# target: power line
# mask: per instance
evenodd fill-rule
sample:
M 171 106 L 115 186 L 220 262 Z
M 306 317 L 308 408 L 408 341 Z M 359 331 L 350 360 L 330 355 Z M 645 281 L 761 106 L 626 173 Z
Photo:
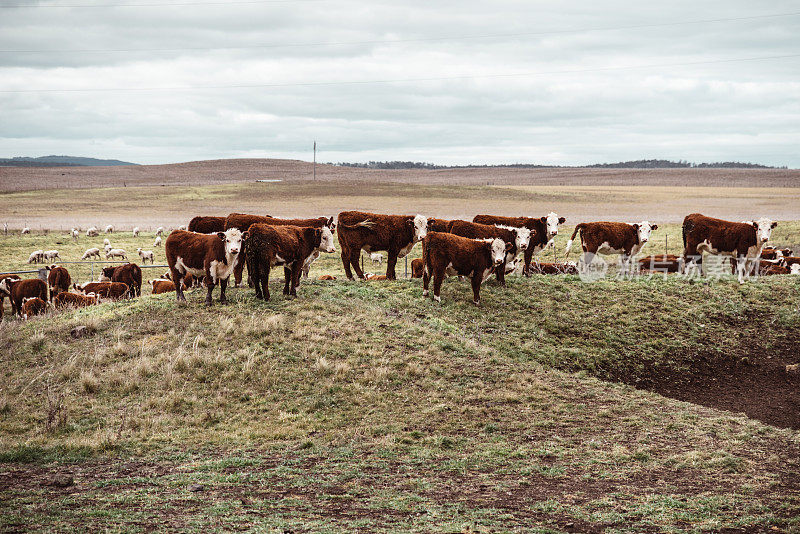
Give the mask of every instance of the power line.
M 302 3 L 323 0 L 233 0 L 229 2 L 202 2 L 152 3 L 116 4 L 10 4 L 0 5 L 0 9 L 17 8 L 17 9 L 30 8 L 105 8 L 128 7 L 170 7 L 175 6 L 179 7 L 192 6 L 222 6 L 248 4 L 273 4 Z
M 568 74 L 670 67 L 716 64 L 795 58 L 800 57 L 800 54 L 781 55 L 697 61 L 610 67 L 596 67 L 598 68 L 497 74 L 465 75 L 392 79 L 286 83 L 214 85 L 202 86 L 146 87 L 134 88 L 88 88 L 66 89 L 36 89 L 0 90 L 0 93 L 25 93 L 88 92 L 148 92 L 227 89 L 270 88 L 359 85 L 440 81 L 521 77 L 534 77 L 547 75 Z
M 40 49 L 0 50 L 0 53 L 93 53 L 190 51 L 283 48 L 380 44 L 444 41 L 455 40 L 472 40 L 517 37 L 526 37 L 552 35 L 637 29 L 738 21 L 795 16 L 800 15 L 800 12 L 786 13 L 741 17 L 696 20 L 621 26 L 555 30 L 548 31 L 474 35 L 431 37 L 399 39 L 350 41 L 330 42 L 285 43 L 231 46 L 205 47 L 130 48 L 102 49 Z

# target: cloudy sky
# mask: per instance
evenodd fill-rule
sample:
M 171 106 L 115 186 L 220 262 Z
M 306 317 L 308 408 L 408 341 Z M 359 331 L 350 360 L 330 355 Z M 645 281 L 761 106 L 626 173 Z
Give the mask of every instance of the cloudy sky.
M 571 165 L 645 158 L 703 161 L 738 160 L 800 168 L 800 5 L 795 1 L 714 0 L 661 2 L 500 0 L 485 1 L 215 0 L 63 0 L 51 1 L 0 0 L 0 156 L 64 154 L 156 163 L 235 157 L 283 157 L 310 160 L 312 141 L 318 140 L 318 161 L 412 160 L 448 164 L 522 162 Z

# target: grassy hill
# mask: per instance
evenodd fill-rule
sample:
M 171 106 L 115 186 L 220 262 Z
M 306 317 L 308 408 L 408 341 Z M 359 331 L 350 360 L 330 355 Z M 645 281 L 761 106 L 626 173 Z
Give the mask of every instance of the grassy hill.
M 575 277 L 512 278 L 508 291 L 486 283 L 482 308 L 472 307 L 468 285 L 452 279 L 445 283 L 442 305 L 421 298 L 420 282 L 304 282 L 297 300 L 256 301 L 250 289 L 232 291 L 232 304 L 204 309 L 200 291 L 191 294 L 189 306 L 177 307 L 173 295 L 151 296 L 25 322 L 5 321 L 0 329 L 0 461 L 0 529 L 114 528 L 123 530 L 192 528 L 315 531 L 480 531 L 538 527 L 542 531 L 641 531 L 800 528 L 800 434 L 735 413 L 671 399 L 650 391 L 676 385 L 708 392 L 721 382 L 720 402 L 759 398 L 767 408 L 754 416 L 766 420 L 782 411 L 769 403 L 782 401 L 796 415 L 798 382 L 778 368 L 799 358 L 800 318 L 799 278 L 775 277 L 740 286 L 731 280 L 693 284 L 677 279 L 584 283 Z M 766 388 L 751 395 L 734 386 L 757 373 Z M 63 489 L 51 485 L 54 474 L 73 475 L 76 485 Z M 69 333 L 75 325 L 87 325 L 94 335 L 74 340 Z M 335 270 L 336 258 L 326 257 L 319 270 Z M 777 426 L 793 426 L 793 421 L 777 419 Z

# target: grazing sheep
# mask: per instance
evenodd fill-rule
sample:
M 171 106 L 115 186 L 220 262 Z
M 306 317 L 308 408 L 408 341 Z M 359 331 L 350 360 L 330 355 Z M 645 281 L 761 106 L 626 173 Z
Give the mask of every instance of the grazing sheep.
M 85 252 L 81 259 L 85 260 L 94 256 L 95 256 L 99 259 L 101 259 L 100 250 L 99 248 L 90 248 L 85 251 Z
M 371 261 L 373 265 L 378 265 L 379 267 L 382 263 L 382 261 L 383 257 L 381 253 L 370 253 L 369 255 Z
M 97 228 L 93 226 L 89 228 L 88 228 L 86 232 L 87 237 L 97 237 L 99 236 L 99 232 Z
M 50 260 L 61 259 L 59 255 L 59 251 L 57 250 L 47 250 L 49 251 L 44 251 L 43 256 L 44 260 Z
M 119 257 L 124 260 L 128 259 L 127 258 L 127 252 L 123 249 L 108 249 L 105 253 L 106 260 L 115 257 Z
M 77 242 L 79 235 L 78 229 L 72 228 L 70 232 L 71 236 L 73 239 L 73 240 Z
M 160 236 L 163 234 L 164 228 L 162 227 L 158 227 L 155 233 L 156 236 Z
M 187 230 L 187 226 L 186 225 L 182 225 L 178 227 L 178 230 L 181 230 L 186 231 Z
M 133 228 L 133 235 L 134 237 L 138 237 L 140 232 L 140 230 L 138 226 Z
M 113 233 L 114 229 L 113 225 L 107 225 L 105 229 L 105 234 Z
M 44 261 L 44 251 L 42 250 L 36 250 L 30 254 L 29 258 L 27 262 L 27 263 L 31 264 L 32 263 L 38 263 Z
M 148 259 L 153 265 L 154 261 L 154 253 L 151 251 L 146 251 L 141 249 L 143 248 L 137 248 L 137 252 L 142 260 L 142 262 L 144 265 Z
M 103 243 L 105 248 L 106 247 L 110 247 L 110 240 L 108 238 L 104 238 Z
M 30 228 L 26 226 L 22 229 L 21 234 L 24 235 L 30 234 Z
M 162 241 L 161 236 L 156 236 L 153 246 L 161 246 Z

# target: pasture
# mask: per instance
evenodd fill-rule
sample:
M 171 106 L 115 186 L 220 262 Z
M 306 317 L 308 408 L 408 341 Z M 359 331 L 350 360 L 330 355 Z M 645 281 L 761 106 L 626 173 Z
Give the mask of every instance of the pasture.
M 797 531 L 800 526 L 800 379 L 785 368 L 800 361 L 800 276 L 768 276 L 740 285 L 731 277 L 690 281 L 674 276 L 583 283 L 576 275 L 510 277 L 507 290 L 490 280 L 483 285 L 481 309 L 472 305 L 468 283 L 447 279 L 441 305 L 421 297 L 421 280 L 346 282 L 338 254 L 323 255 L 300 286 L 297 300 L 284 300 L 279 290 L 265 304 L 248 288 L 230 289 L 228 306 L 202 307 L 203 289 L 189 292 L 189 306 L 176 306 L 173 294 L 146 296 L 23 321 L 5 319 L 0 328 L 0 530 L 247 530 L 264 532 L 413 531 L 427 532 L 564 531 Z M 137 246 L 156 252 L 156 264 L 164 262 L 163 247 L 154 249 L 152 228 L 189 222 L 167 214 L 174 208 L 221 214 L 245 185 L 169 190 L 145 199 L 122 189 L 99 191 L 93 205 L 71 192 L 48 191 L 53 204 L 43 203 L 42 192 L 3 195 L 2 202 L 64 226 L 130 219 L 130 225 L 107 237 L 134 260 Z M 403 186 L 389 183 L 386 187 L 342 189 L 347 207 L 456 217 L 491 211 L 527 212 L 523 200 L 546 206 L 559 194 L 503 188 L 433 186 L 408 199 L 398 195 Z M 0 236 L 0 271 L 21 269 L 31 250 L 57 248 L 64 261 L 76 260 L 91 246 L 102 248 L 103 236 L 73 241 L 54 223 L 46 234 Z M 250 198 L 241 210 L 287 216 L 290 209 L 333 215 L 327 191 L 275 206 Z M 681 253 L 679 224 L 660 224 L 643 254 L 668 253 Z M 613 191 L 563 192 L 587 207 L 606 198 L 605 211 L 621 207 Z M 780 220 L 772 243 L 798 247 L 800 222 Z M 559 261 L 578 216 L 560 209 L 568 219 L 555 242 Z M 662 205 L 669 191 L 633 191 L 628 194 Z M 77 282 L 90 278 L 90 265 L 66 265 Z M 77 325 L 87 326 L 90 336 L 74 340 L 69 333 Z M 67 474 L 75 483 L 60 488 L 54 476 Z M 133 223 L 148 230 L 136 239 L 128 232 Z M 145 282 L 166 269 L 144 269 Z M 314 280 L 321 274 L 335 274 L 337 281 Z

